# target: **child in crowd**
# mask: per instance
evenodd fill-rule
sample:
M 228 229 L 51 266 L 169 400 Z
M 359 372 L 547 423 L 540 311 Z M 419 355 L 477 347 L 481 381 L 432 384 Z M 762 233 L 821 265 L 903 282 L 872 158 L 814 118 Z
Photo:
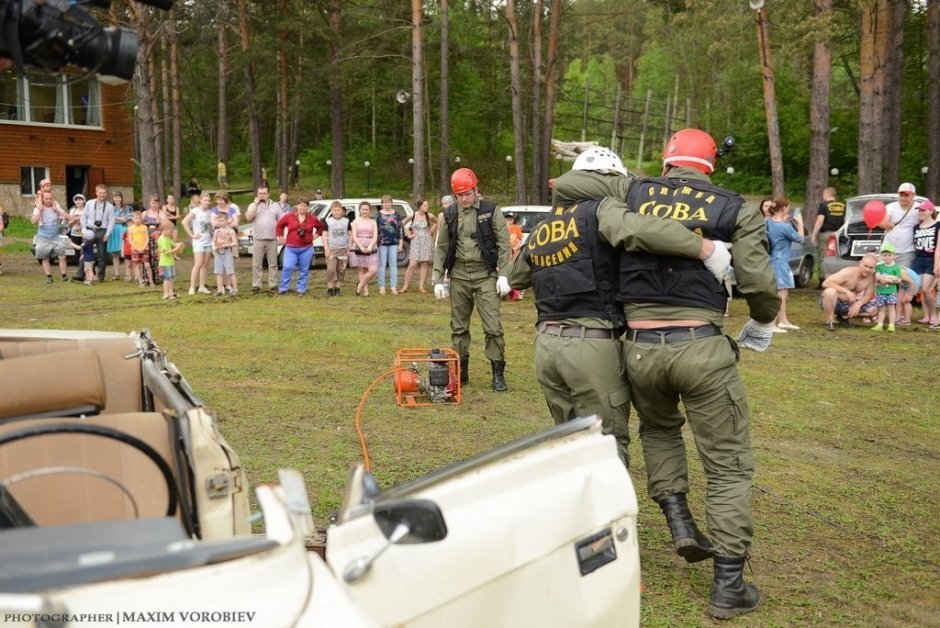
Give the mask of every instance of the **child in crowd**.
M 150 265 L 149 242 L 149 229 L 143 222 L 143 215 L 138 209 L 132 212 L 132 222 L 127 231 L 127 238 L 131 248 L 131 260 L 134 275 L 139 286 L 154 285 L 154 281 Z
M 215 263 L 214 270 L 217 282 L 217 290 L 214 296 L 221 296 L 225 294 L 225 287 L 227 283 L 232 287 L 230 291 L 233 296 L 238 294 L 234 263 L 234 253 L 238 246 L 237 236 L 234 229 L 229 224 L 220 222 L 212 235 L 212 249 L 215 254 Z
M 95 233 L 90 229 L 83 229 L 82 233 L 81 256 L 81 262 L 84 268 L 84 285 L 92 285 L 97 282 L 97 276 L 94 268 L 97 256 L 96 253 Z
M 174 239 L 176 232 L 175 226 L 171 220 L 165 220 L 162 225 L 162 231 L 157 243 L 159 254 L 159 264 L 163 277 L 163 299 L 178 299 L 178 295 L 174 291 L 175 267 L 175 262 L 177 258 L 177 254 L 182 250 L 185 245 L 184 243 L 176 243 Z
M 873 302 L 878 309 L 877 313 L 876 324 L 872 327 L 873 331 L 882 331 L 886 310 L 888 315 L 888 322 L 887 331 L 894 332 L 896 319 L 896 306 L 898 302 L 898 286 L 902 280 L 902 271 L 900 266 L 895 263 L 896 248 L 891 243 L 884 243 L 881 248 L 881 260 L 876 266 L 876 295 Z
M 338 296 L 344 280 L 348 258 L 350 222 L 345 215 L 345 211 L 340 201 L 334 201 L 330 206 L 331 215 L 326 218 L 326 234 L 323 240 L 327 269 L 327 297 Z
M 905 266 L 901 266 L 901 282 L 898 287 L 897 325 L 902 326 L 910 325 L 913 309 L 913 299 L 920 292 L 922 283 L 921 276 L 914 272 L 912 268 Z

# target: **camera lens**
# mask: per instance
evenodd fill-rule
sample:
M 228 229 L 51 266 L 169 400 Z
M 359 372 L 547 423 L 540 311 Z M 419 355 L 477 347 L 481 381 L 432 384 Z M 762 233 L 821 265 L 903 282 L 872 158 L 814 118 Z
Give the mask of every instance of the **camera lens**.
M 305 228 L 299 228 L 297 231 L 298 236 L 303 237 L 304 237 L 306 232 Z

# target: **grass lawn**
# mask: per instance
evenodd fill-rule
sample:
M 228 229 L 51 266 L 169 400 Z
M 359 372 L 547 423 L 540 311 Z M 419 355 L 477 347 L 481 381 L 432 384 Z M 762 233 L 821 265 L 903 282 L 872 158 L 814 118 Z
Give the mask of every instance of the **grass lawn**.
M 940 410 L 937 359 L 940 335 L 919 325 L 877 335 L 861 325 L 831 333 L 824 329 L 815 289 L 791 292 L 790 318 L 803 329 L 774 337 L 770 351 L 744 354 L 739 368 L 748 387 L 757 470 L 751 495 L 756 525 L 750 580 L 760 585 L 766 599 L 760 611 L 736 621 L 736 625 L 940 626 Z M 305 473 L 317 522 L 322 525 L 339 505 L 347 467 L 362 457 L 354 427 L 355 410 L 366 388 L 392 366 L 397 348 L 449 346 L 448 306 L 413 290 L 402 296 L 356 298 L 350 273 L 341 297 L 326 299 L 324 271 L 314 270 L 310 296 L 187 297 L 189 258 L 180 265 L 179 302 L 162 302 L 161 291 L 111 281 L 92 287 L 76 283 L 46 285 L 39 268 L 14 238 L 4 250 L 0 294 L 3 327 L 128 330 L 148 328 L 219 418 L 220 428 L 241 456 L 252 483 L 275 480 L 278 467 L 293 467 Z M 459 407 L 397 408 L 390 379 L 379 384 L 364 405 L 363 420 L 373 467 L 382 487 L 401 482 L 551 424 L 533 369 L 533 303 L 531 297 L 503 305 L 510 393 L 492 393 L 478 318 L 474 317 L 470 381 Z M 640 501 L 644 626 L 712 625 L 706 611 L 711 579 L 711 563 L 687 565 L 673 553 L 659 508 L 646 497 L 644 462 L 635 436 L 631 471 Z M 703 523 L 703 477 L 689 435 L 692 509 Z M 747 318 L 745 302 L 734 300 L 727 330 L 734 335 Z M 242 257 L 237 263 L 243 295 L 250 286 L 250 260 Z M 69 377 L 66 364 L 56 377 Z

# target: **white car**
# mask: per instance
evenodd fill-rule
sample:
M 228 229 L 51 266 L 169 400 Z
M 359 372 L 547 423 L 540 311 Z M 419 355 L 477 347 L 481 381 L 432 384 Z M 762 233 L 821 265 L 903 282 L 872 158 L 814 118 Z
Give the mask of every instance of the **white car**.
M 513 214 L 514 218 L 514 223 L 518 225 L 522 228 L 523 236 L 522 244 L 524 244 L 530 233 L 552 210 L 552 206 L 542 205 L 516 205 L 512 206 L 506 206 L 501 208 L 504 215 Z
M 297 472 L 281 472 L 280 483 L 254 489 L 263 520 L 264 535 L 251 535 L 247 480 L 239 458 L 220 434 L 216 418 L 148 334 L 80 331 L 0 330 L 0 379 L 5 385 L 0 411 L 0 609 L 5 626 L 75 626 L 146 622 L 167 625 L 356 627 L 361 626 L 638 626 L 640 586 L 636 496 L 611 436 L 603 435 L 599 418 L 578 419 L 516 441 L 409 482 L 382 490 L 361 465 L 353 468 L 336 523 L 327 530 L 324 557 L 306 547 L 323 548 L 323 535 L 313 531 L 303 478 Z M 70 378 L 47 379 L 65 363 L 70 364 Z
M 334 200 L 339 200 L 342 204 L 351 223 L 358 215 L 358 207 L 360 202 L 367 201 L 373 206 L 373 219 L 381 208 L 381 198 L 348 198 L 344 199 L 310 200 L 310 213 L 325 223 L 326 217 L 330 215 L 330 207 Z M 250 222 L 239 227 L 239 255 L 252 256 L 252 249 L 253 226 Z M 395 199 L 393 203 L 393 207 L 402 219 L 413 214 L 414 210 L 408 202 Z M 311 263 L 311 267 L 324 261 L 324 251 L 322 237 L 318 237 L 314 242 L 314 258 Z M 409 244 L 406 240 L 403 251 L 397 256 L 399 265 L 406 264 L 408 257 Z M 283 247 L 279 247 L 278 264 L 280 268 L 283 259 L 281 251 Z

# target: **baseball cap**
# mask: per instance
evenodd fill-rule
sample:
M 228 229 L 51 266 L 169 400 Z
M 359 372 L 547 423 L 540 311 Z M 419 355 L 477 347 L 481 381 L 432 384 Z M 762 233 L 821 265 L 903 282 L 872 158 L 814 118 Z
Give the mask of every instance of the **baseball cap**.
M 918 210 L 927 211 L 933 211 L 936 209 L 935 206 L 930 199 L 926 199 L 918 205 Z
M 905 182 L 900 185 L 898 189 L 898 193 L 909 193 L 912 195 L 916 194 L 916 189 L 914 185 L 908 182 Z
M 880 252 L 896 253 L 896 249 L 894 245 L 890 243 L 883 243 L 881 247 Z

